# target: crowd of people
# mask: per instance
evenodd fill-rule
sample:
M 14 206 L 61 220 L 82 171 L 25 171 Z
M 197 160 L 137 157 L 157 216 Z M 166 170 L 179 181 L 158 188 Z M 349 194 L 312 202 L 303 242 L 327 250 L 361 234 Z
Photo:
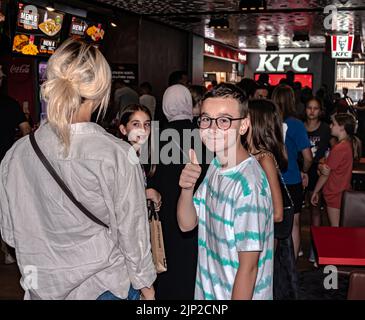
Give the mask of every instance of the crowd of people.
M 262 74 L 257 82 L 251 79 L 244 79 L 237 84 L 221 83 L 211 88 L 189 84 L 187 73 L 179 70 L 171 74 L 161 104 L 153 95 L 152 86 L 147 82 L 141 84 L 138 93 L 119 79 L 112 84 L 110 67 L 101 53 L 92 46 L 71 39 L 64 43 L 48 61 L 47 80 L 42 87 L 42 95 L 47 103 L 47 121 L 28 137 L 23 137 L 3 152 L 0 170 L 0 229 L 6 253 L 10 254 L 7 246 L 14 248 L 26 299 L 97 299 L 101 300 L 142 299 L 220 300 L 225 299 L 297 299 L 298 293 L 297 256 L 302 255 L 300 217 L 305 197 L 309 206 L 313 225 L 321 225 L 321 207 L 325 205 L 331 226 L 338 227 L 342 193 L 351 187 L 352 163 L 361 157 L 361 141 L 356 135 L 357 130 L 364 127 L 365 98 L 355 106 L 344 90 L 344 97 L 330 97 L 325 85 L 316 94 L 296 83 L 292 71 L 276 87 L 270 86 L 268 75 Z M 167 265 L 167 271 L 157 275 L 151 253 L 147 205 L 152 203 L 161 218 Z M 170 153 L 180 155 L 180 163 L 152 162 L 154 143 L 153 121 L 159 122 L 159 154 L 168 148 Z M 40 159 L 33 143 L 37 144 L 75 200 L 61 189 Z M 37 267 L 38 284 L 26 284 L 26 270 L 29 265 Z M 190 135 L 188 154 L 184 149 L 186 131 L 199 130 L 199 136 Z M 27 134 L 22 117 L 18 116 L 12 126 L 18 126 Z M 162 140 L 163 130 L 173 130 L 178 134 Z M 143 156 L 143 148 L 147 148 L 148 161 L 130 161 Z M 308 257 L 315 263 L 313 247 Z M 209 153 L 213 159 L 209 162 L 204 160 Z

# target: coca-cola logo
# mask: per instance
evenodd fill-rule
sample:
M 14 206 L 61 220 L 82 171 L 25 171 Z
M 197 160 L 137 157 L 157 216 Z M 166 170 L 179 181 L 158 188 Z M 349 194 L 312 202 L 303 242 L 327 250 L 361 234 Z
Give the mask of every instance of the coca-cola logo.
M 18 65 L 13 64 L 10 69 L 10 73 L 13 74 L 29 74 L 30 72 L 30 64 L 26 64 Z

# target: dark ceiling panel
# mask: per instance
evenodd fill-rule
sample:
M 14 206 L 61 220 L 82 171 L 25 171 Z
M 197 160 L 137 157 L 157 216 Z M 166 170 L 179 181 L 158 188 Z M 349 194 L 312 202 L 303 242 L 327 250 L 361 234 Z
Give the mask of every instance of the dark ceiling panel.
M 243 14 L 238 11 L 238 0 L 137 0 L 130 1 L 126 0 L 98 0 L 96 1 L 120 8 L 124 10 L 142 15 L 147 15 L 152 19 L 159 21 L 184 30 L 188 30 L 205 37 L 213 39 L 235 47 L 248 48 L 265 48 L 267 43 L 278 43 L 280 48 L 315 47 L 325 47 L 324 34 L 331 31 L 324 28 L 323 22 L 325 18 L 323 11 L 324 6 L 333 4 L 342 10 L 351 9 L 347 11 L 339 11 L 337 18 L 338 23 L 336 30 L 361 35 L 363 27 L 365 30 L 365 10 L 361 11 L 353 10 L 357 8 L 365 8 L 365 0 L 289 0 L 285 1 L 279 0 L 267 0 L 267 13 L 255 13 Z M 211 17 L 228 17 L 230 24 L 229 30 L 209 29 L 207 25 Z M 296 32 L 308 33 L 310 37 L 310 42 L 297 42 L 293 43 L 291 39 Z

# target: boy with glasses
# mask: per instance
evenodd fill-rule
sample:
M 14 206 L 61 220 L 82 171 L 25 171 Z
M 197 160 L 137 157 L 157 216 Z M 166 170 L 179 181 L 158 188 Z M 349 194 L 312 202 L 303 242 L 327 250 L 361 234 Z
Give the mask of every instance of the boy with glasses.
M 236 299 L 272 299 L 273 255 L 273 208 L 269 185 L 265 174 L 255 158 L 251 157 L 241 142 L 249 128 L 248 109 L 245 94 L 236 86 L 228 84 L 220 84 L 205 96 L 198 122 L 202 140 L 209 150 L 216 153 L 216 157 L 212 162 L 204 180 L 193 197 L 194 186 L 201 172 L 194 150 L 190 150 L 190 161 L 181 173 L 179 185 L 182 189 L 178 203 L 177 218 L 181 230 L 186 233 L 199 225 L 198 254 L 199 255 L 195 290 L 195 298 L 219 300 Z

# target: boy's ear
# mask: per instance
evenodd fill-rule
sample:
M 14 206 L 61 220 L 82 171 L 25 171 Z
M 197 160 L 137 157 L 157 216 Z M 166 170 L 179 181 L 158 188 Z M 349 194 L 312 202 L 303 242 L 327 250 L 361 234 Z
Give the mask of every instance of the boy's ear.
M 119 128 L 120 132 L 125 136 L 127 136 L 127 131 L 124 125 L 120 125 Z
M 250 121 L 249 117 L 247 117 L 241 120 L 241 124 L 239 130 L 240 135 L 244 135 L 248 130 L 250 126 Z

